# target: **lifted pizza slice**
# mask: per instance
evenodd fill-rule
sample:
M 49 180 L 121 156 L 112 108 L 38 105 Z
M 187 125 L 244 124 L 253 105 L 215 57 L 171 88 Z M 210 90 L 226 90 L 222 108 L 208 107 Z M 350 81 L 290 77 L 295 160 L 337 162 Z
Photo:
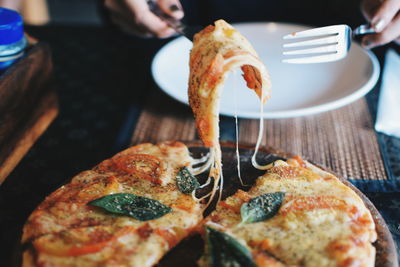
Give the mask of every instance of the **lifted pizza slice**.
M 230 25 L 223 20 L 218 20 L 214 24 L 207 27 L 195 35 L 190 57 L 189 96 L 189 102 L 194 114 L 199 135 L 205 146 L 210 148 L 210 159 L 209 164 L 213 164 L 209 176 L 214 178 L 214 185 L 210 199 L 212 199 L 218 187 L 222 191 L 223 183 L 221 165 L 221 154 L 219 142 L 219 102 L 224 83 L 228 73 L 237 68 L 241 68 L 248 87 L 254 91 L 260 99 L 261 111 L 263 106 L 270 96 L 270 92 L 271 84 L 268 72 L 252 46 L 241 34 Z

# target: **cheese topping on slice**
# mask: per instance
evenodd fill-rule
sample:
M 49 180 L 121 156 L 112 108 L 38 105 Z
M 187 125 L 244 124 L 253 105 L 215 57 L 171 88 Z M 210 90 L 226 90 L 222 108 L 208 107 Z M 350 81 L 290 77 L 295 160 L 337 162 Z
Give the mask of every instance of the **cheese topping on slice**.
M 228 235 L 232 237 L 250 251 L 253 261 L 258 266 L 304 266 L 309 267 L 340 266 L 374 266 L 375 248 L 371 243 L 375 241 L 377 236 L 373 219 L 370 213 L 358 195 L 334 176 L 298 158 L 286 161 L 278 161 L 271 165 L 266 174 L 258 178 L 255 185 L 247 192 L 239 190 L 236 194 L 219 203 L 216 210 L 206 219 L 205 225 Z M 257 208 L 248 213 L 250 202 L 254 206 L 254 199 L 265 194 L 277 194 L 285 194 L 277 212 L 271 216 L 260 216 L 273 210 L 266 201 L 259 201 Z M 210 266 L 210 256 L 207 252 L 200 262 L 202 266 Z
M 210 197 L 211 201 L 218 188 L 222 191 L 223 181 L 222 175 L 221 154 L 219 140 L 219 102 L 224 82 L 229 72 L 240 67 L 243 72 L 243 76 L 246 81 L 249 88 L 255 91 L 261 101 L 261 106 L 269 99 L 271 83 L 268 72 L 250 43 L 237 31 L 230 25 L 223 20 L 219 20 L 214 23 L 195 35 L 192 50 L 190 56 L 189 97 L 189 102 L 194 114 L 199 135 L 206 147 L 210 147 L 211 160 L 215 162 L 211 164 L 211 170 L 209 176 L 214 178 L 214 185 Z
M 177 179 L 180 172 L 194 163 L 186 146 L 178 142 L 165 142 L 156 145 L 142 144 L 129 148 L 102 162 L 91 170 L 85 171 L 74 177 L 71 182 L 60 188 L 47 197 L 31 214 L 23 229 L 22 243 L 27 244 L 23 257 L 23 266 L 153 266 L 166 253 L 181 240 L 192 233 L 202 219 L 203 205 L 178 188 Z M 124 207 L 124 214 L 111 212 L 91 203 L 108 196 L 128 196 L 140 198 L 141 205 Z M 109 203 L 114 209 L 121 210 L 120 202 Z M 155 214 L 160 207 L 164 210 L 161 216 Z M 137 209 L 136 217 L 128 216 Z M 144 204 L 151 203 L 146 206 L 139 206 Z

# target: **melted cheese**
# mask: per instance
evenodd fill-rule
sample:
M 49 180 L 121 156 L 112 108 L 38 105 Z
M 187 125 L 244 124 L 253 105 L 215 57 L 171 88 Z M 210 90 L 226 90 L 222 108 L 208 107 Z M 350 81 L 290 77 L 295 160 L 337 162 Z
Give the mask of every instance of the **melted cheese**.
M 301 161 L 307 166 L 302 168 L 296 160 L 290 159 L 287 163 L 279 161 L 269 167 L 269 171 L 264 175 L 258 178 L 255 185 L 247 192 L 240 191 L 219 204 L 216 209 L 207 219 L 206 225 L 227 233 L 246 246 L 251 251 L 254 260 L 260 266 L 304 266 L 308 267 L 341 266 L 374 266 L 375 248 L 370 244 L 376 240 L 375 226 L 371 215 L 358 195 L 342 183 L 333 175 L 323 171 L 309 163 Z M 240 208 L 242 204 L 257 196 L 275 192 L 285 192 L 285 198 L 277 214 L 273 217 L 261 222 L 246 224 L 241 224 Z M 274 264 L 270 262 L 271 257 L 276 260 Z M 206 261 L 202 260 L 203 266 L 207 266 Z
M 260 103 L 260 111 L 259 126 L 259 130 L 256 145 L 255 147 L 255 151 L 251 159 L 252 161 L 252 165 L 256 168 L 262 170 L 267 170 L 269 165 L 261 165 L 257 163 L 256 157 L 260 146 L 262 141 L 262 138 L 264 130 L 264 116 L 263 105 L 264 104 Z
M 237 166 L 237 170 L 238 178 L 242 186 L 245 186 L 241 177 L 240 159 L 239 146 L 239 130 L 238 125 L 237 106 L 237 86 L 239 83 L 238 78 L 238 74 L 235 70 L 233 73 L 234 81 L 234 106 L 235 130 L 236 148 L 235 154 L 236 152 Z
M 255 91 L 263 104 L 268 100 L 271 85 L 268 73 L 264 65 L 258 57 L 257 54 L 249 42 L 229 24 L 222 20 L 215 21 L 215 26 L 209 26 L 195 35 L 192 50 L 190 56 L 189 97 L 189 102 L 194 114 L 199 135 L 206 147 L 209 147 L 214 156 L 209 177 L 214 177 L 214 183 L 209 203 L 216 193 L 217 189 L 222 190 L 223 179 L 222 172 L 221 153 L 219 143 L 219 101 L 225 80 L 229 72 L 237 68 L 241 67 L 245 79 L 249 88 Z

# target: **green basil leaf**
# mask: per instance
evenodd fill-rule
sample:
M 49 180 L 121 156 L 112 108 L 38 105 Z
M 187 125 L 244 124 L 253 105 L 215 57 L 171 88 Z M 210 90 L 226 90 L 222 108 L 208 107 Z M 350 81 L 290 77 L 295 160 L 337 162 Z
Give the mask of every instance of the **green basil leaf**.
M 284 198 L 285 194 L 284 192 L 276 192 L 272 193 L 268 193 L 264 194 L 252 199 L 247 203 L 242 204 L 240 211 L 241 210 L 242 224 L 247 223 L 251 223 L 263 221 L 273 217 L 278 211 L 281 205 Z
M 190 194 L 200 186 L 200 185 L 197 179 L 190 172 L 187 167 L 182 167 L 176 177 L 176 181 L 178 188 L 182 193 L 186 194 Z
M 135 195 L 127 193 L 118 193 L 114 194 L 111 194 L 92 201 L 88 203 L 93 206 L 100 207 L 112 213 L 118 214 L 125 215 L 129 216 L 141 221 L 146 221 L 159 218 L 172 211 L 172 209 L 159 202 L 159 201 L 140 196 Z
M 211 267 L 237 267 L 235 266 L 258 267 L 253 261 L 250 251 L 244 246 L 237 241 L 229 235 L 206 226 L 206 231 L 207 253 L 208 259 Z

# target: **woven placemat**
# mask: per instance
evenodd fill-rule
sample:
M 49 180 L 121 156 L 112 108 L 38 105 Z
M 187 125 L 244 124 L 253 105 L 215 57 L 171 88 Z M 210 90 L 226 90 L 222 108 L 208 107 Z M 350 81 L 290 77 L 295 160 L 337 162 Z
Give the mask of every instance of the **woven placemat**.
M 196 132 L 193 114 L 188 106 L 181 104 L 165 95 L 158 90 L 155 90 L 147 99 L 135 127 L 131 140 L 131 144 L 137 144 L 145 142 L 156 142 L 172 140 L 185 141 L 191 141 L 196 140 Z
M 287 119 L 267 120 L 265 125 L 266 137 L 263 141 L 264 144 L 297 154 L 301 155 L 309 160 L 327 167 L 347 178 L 368 180 L 375 179 L 381 180 L 386 178 L 384 166 L 381 156 L 377 139 L 372 125 L 372 121 L 364 97 L 356 102 L 336 110 L 311 116 Z M 258 122 L 254 120 L 242 120 L 240 127 L 240 140 L 252 143 L 256 141 L 258 130 Z
M 311 116 L 287 119 L 266 120 L 263 144 L 284 151 L 300 155 L 313 162 L 324 166 L 347 178 L 369 180 L 383 180 L 387 179 L 376 136 L 372 126 L 372 122 L 365 99 L 363 98 L 354 103 L 333 111 Z M 168 140 L 193 141 L 197 139 L 193 115 L 190 108 L 173 100 L 156 90 L 148 99 L 139 118 L 132 136 L 131 143 L 136 144 L 144 142 L 156 142 Z M 257 138 L 259 124 L 257 120 L 239 119 L 239 141 L 245 143 L 255 143 Z M 221 137 L 225 136 L 223 131 L 229 130 L 234 135 L 234 129 L 227 129 L 221 126 Z M 230 128 L 234 128 L 234 124 L 231 124 Z

